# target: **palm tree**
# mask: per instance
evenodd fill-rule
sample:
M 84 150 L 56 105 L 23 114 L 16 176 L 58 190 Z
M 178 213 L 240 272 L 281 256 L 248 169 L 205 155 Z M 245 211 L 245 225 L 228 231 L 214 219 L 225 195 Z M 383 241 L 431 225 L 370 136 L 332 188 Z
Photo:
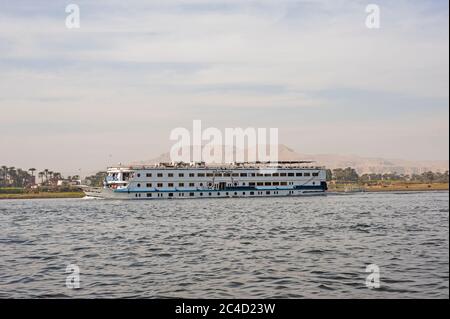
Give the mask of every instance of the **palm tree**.
M 38 175 L 41 180 L 41 184 L 45 183 L 44 182 L 44 178 L 43 178 L 45 174 L 46 173 L 42 171 L 38 173 Z
M 16 182 L 16 172 L 15 167 L 9 167 L 8 170 L 8 174 L 10 182 L 10 184 L 12 184 L 14 186 Z
M 56 172 L 53 173 L 54 184 L 57 185 L 59 180 L 61 180 L 62 179 L 61 174 L 62 173 Z
M 17 174 L 15 184 L 15 186 L 19 187 L 23 187 L 24 181 L 24 173 L 25 173 L 21 168 L 17 169 Z
M 48 169 L 44 169 L 45 181 L 47 184 L 48 180 L 48 174 L 49 170 Z
M 29 180 L 29 184 L 33 185 L 35 184 L 34 173 L 36 170 L 36 168 L 29 168 L 28 171 L 31 172 L 31 178 Z
M 2 166 L 1 166 L 3 178 L 2 178 L 3 180 L 2 185 L 5 186 L 6 186 L 7 182 L 7 171 L 8 167 L 4 165 Z

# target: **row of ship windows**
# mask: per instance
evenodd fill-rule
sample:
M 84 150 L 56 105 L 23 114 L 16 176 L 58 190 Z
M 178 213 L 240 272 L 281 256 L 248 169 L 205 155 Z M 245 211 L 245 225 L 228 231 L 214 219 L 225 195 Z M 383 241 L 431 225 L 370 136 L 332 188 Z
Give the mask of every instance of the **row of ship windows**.
M 312 176 L 319 176 L 318 172 L 309 173 L 309 172 L 302 173 L 298 172 L 296 173 L 239 173 L 197 173 L 197 177 L 256 177 L 254 176 L 262 177 L 276 177 L 280 176 L 283 177 L 287 176 L 291 177 L 298 176 L 296 177 L 307 176 L 305 177 Z M 174 177 L 174 173 L 168 173 L 166 177 Z M 185 173 L 178 173 L 178 177 L 185 177 Z M 196 173 L 189 173 L 188 177 L 195 177 Z M 163 173 L 156 173 L 157 177 L 163 177 Z M 152 173 L 146 173 L 146 177 L 152 177 Z M 137 177 L 141 177 L 141 173 L 137 173 Z
M 293 185 L 293 183 L 291 182 L 255 182 L 251 182 L 247 185 L 251 187 L 254 186 L 280 186 Z M 184 186 L 192 187 L 196 187 L 195 183 L 178 183 L 177 187 L 186 187 Z M 164 187 L 164 183 L 155 183 L 155 186 L 159 188 Z M 145 183 L 146 187 L 149 188 L 154 187 L 152 183 Z M 167 187 L 175 187 L 175 183 L 166 183 Z M 233 184 L 235 185 L 229 184 L 228 187 L 232 187 L 233 186 L 237 187 L 239 185 L 236 183 Z M 205 185 L 204 184 L 200 182 L 198 186 L 202 187 Z M 139 189 L 141 187 L 141 183 L 139 183 L 136 185 Z M 213 183 L 208 183 L 208 186 L 211 187 Z M 242 186 L 246 186 L 246 183 L 242 183 L 241 187 Z M 313 185 L 315 185 L 315 182 L 312 182 Z
M 263 192 L 259 191 L 261 192 L 249 192 L 250 197 L 251 196 L 258 195 L 272 195 L 270 194 L 276 195 L 280 193 L 277 191 L 267 191 Z M 213 193 L 209 192 L 210 193 L 201 193 L 203 192 L 199 193 L 199 196 L 213 196 Z M 230 196 L 230 192 L 226 192 L 224 193 L 219 192 L 218 191 L 217 196 L 222 196 L 223 193 L 225 195 L 223 196 Z M 161 193 L 157 193 L 155 197 L 163 197 L 165 196 Z M 178 197 L 185 197 L 185 193 L 178 193 Z M 147 192 L 146 197 L 153 197 L 153 193 L 148 193 Z M 191 197 L 195 197 L 195 193 L 188 193 L 190 198 Z M 174 193 L 168 193 L 168 197 L 174 197 Z M 239 193 L 241 196 L 245 196 L 247 192 L 242 192 L 240 193 Z M 141 197 L 141 194 L 135 194 L 135 197 Z M 234 192 L 233 195 L 237 197 L 238 193 L 238 192 Z M 289 191 L 289 194 L 294 194 L 294 191 Z

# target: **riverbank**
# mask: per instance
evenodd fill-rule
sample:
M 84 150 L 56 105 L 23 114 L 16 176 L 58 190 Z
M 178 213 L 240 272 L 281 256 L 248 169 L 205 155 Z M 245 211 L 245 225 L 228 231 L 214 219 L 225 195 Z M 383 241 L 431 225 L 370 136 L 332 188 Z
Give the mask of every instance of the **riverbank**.
M 395 191 L 393 192 L 404 191 L 449 191 L 449 183 L 393 183 L 391 184 L 366 185 L 356 184 L 330 184 L 329 191 L 334 192 L 353 192 L 357 191 L 372 192 L 388 192 Z
M 63 198 L 81 198 L 85 196 L 86 195 L 82 192 L 41 192 L 37 193 L 31 193 L 9 194 L 0 194 L 0 200 L 5 199 L 42 199 Z

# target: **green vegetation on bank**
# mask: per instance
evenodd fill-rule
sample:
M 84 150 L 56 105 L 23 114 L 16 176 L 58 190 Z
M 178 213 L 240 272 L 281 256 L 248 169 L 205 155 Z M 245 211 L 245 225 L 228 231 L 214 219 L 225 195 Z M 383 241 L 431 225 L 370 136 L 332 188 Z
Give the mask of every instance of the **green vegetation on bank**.
M 103 183 L 107 175 L 107 173 L 103 171 L 99 172 L 94 175 L 89 176 L 85 178 L 85 184 L 88 185 L 95 187 L 99 187 L 103 186 Z
M 54 187 L 42 186 L 37 187 L 33 188 L 4 187 L 0 187 L 0 199 L 20 199 L 43 198 L 79 198 L 84 197 L 84 194 L 79 187 L 65 186 Z
M 350 183 L 340 184 L 330 183 L 328 187 L 330 192 L 357 192 L 361 191 L 368 192 L 379 192 L 402 191 L 444 191 L 449 190 L 449 183 L 409 183 L 393 182 L 391 183 L 370 184 Z
M 364 174 L 360 176 L 353 168 L 348 167 L 344 169 L 327 170 L 327 179 L 329 186 L 329 190 L 337 192 L 356 191 L 378 192 L 383 191 L 417 191 L 440 190 L 449 190 L 449 172 L 442 173 L 438 172 L 425 172 L 421 174 L 415 174 L 409 175 L 392 173 L 388 174 Z
M 0 168 L 0 188 L 29 188 L 38 185 L 48 187 L 67 186 L 80 184 L 80 178 L 78 175 L 63 177 L 61 173 L 52 171 L 48 169 L 44 169 L 36 174 L 37 168 L 29 168 L 27 171 L 20 168 L 10 167 L 3 165 Z
M 63 177 L 60 173 L 45 169 L 37 173 L 35 168 L 31 168 L 27 170 L 3 165 L 0 168 L 0 199 L 41 198 L 79 198 L 85 195 L 78 186 L 80 183 L 79 176 L 73 176 Z
M 81 198 L 85 196 L 83 192 L 79 191 L 75 192 L 44 192 L 30 193 L 10 194 L 0 193 L 0 200 L 3 199 L 39 199 L 62 198 Z
M 421 174 L 414 174 L 410 175 L 406 174 L 389 173 L 383 174 L 374 174 L 376 173 L 358 175 L 355 169 L 348 167 L 344 169 L 340 168 L 332 170 L 328 169 L 327 172 L 327 181 L 332 181 L 336 183 L 360 183 L 364 184 L 369 183 L 398 182 L 423 183 L 449 183 L 449 172 L 442 173 L 438 172 L 425 172 Z

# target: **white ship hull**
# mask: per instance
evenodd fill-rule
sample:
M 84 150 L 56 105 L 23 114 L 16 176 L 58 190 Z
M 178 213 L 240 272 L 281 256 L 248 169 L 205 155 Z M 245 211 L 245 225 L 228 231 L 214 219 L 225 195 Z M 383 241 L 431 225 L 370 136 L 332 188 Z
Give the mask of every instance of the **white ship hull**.
M 144 200 L 175 199 L 193 199 L 216 198 L 237 198 L 260 197 L 283 197 L 306 196 L 312 196 L 325 195 L 326 191 L 318 191 L 308 190 L 304 191 L 296 190 L 280 190 L 282 189 L 267 191 L 269 190 L 241 191 L 223 191 L 213 190 L 191 191 L 170 191 L 147 193 L 149 192 L 118 192 L 105 188 L 90 189 L 86 188 L 82 191 L 89 197 L 107 199 L 121 199 Z M 153 194 L 150 196 L 147 194 Z

